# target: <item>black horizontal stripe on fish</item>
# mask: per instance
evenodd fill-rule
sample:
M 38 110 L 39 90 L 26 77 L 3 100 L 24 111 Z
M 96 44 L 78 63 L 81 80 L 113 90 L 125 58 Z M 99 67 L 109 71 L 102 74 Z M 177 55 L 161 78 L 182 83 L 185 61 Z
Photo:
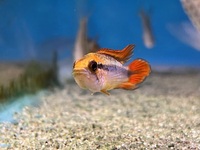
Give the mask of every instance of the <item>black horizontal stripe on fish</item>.
M 97 68 L 98 66 L 98 69 L 102 69 L 108 71 L 114 71 L 112 72 L 117 71 L 118 71 L 119 68 L 125 71 L 127 70 L 123 68 L 115 65 L 108 65 L 98 64 Z
M 110 72 L 120 72 L 120 73 L 125 75 L 128 76 L 129 75 L 127 70 L 123 67 L 118 66 L 114 65 L 104 65 L 100 63 L 98 63 L 97 66 L 98 69 L 100 69 Z M 96 77 L 96 78 L 99 82 L 99 78 L 96 72 L 93 72 L 93 73 Z
M 115 72 L 119 72 L 119 70 L 121 74 L 124 74 L 128 76 L 126 77 L 128 77 L 134 74 L 138 74 L 143 73 L 139 70 L 140 71 L 136 70 L 138 71 L 131 71 L 119 66 L 113 65 L 108 65 L 98 64 L 97 67 L 98 69 L 102 69 L 108 71 Z M 97 76 L 96 74 L 97 79 L 99 80 Z
M 115 65 L 108 65 L 98 64 L 97 68 L 98 66 L 98 69 L 102 69 L 106 71 L 113 72 L 120 72 L 122 74 L 128 75 L 128 73 L 127 69 L 126 69 L 123 67 Z

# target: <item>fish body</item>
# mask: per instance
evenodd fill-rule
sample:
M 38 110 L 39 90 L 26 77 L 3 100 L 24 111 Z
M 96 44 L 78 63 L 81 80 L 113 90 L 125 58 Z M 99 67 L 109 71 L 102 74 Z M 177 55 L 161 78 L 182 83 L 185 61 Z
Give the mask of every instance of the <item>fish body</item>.
M 75 62 L 73 68 L 73 75 L 76 82 L 80 87 L 84 89 L 88 89 L 93 93 L 97 92 L 101 92 L 106 94 L 109 95 L 108 91 L 114 89 L 118 88 L 127 89 L 135 89 L 139 83 L 140 83 L 149 75 L 150 71 L 151 71 L 150 66 L 145 60 L 139 59 L 134 60 L 129 66 L 124 66 L 123 64 L 127 61 L 128 61 L 131 56 L 133 51 L 134 45 L 129 45 L 120 51 L 121 50 L 115 50 L 107 49 L 105 48 L 101 49 L 95 53 L 89 53 L 82 58 L 76 61 Z

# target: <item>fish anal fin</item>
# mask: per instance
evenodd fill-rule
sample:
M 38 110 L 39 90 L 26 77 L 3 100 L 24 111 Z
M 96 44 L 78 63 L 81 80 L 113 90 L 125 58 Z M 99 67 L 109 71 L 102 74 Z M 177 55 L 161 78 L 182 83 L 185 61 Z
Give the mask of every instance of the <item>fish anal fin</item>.
M 109 96 L 110 94 L 110 93 L 103 89 L 102 88 L 101 92 Z
M 129 77 L 128 81 L 122 83 L 116 88 L 129 89 L 131 90 L 137 88 L 137 85 L 144 81 L 146 77 L 150 74 L 151 70 L 150 65 L 145 60 L 139 59 L 134 60 L 128 67 L 129 71 Z
M 123 64 L 123 63 L 127 62 L 130 58 L 133 52 L 133 47 L 134 49 L 135 45 L 130 45 L 126 46 L 123 50 L 115 50 L 104 48 L 103 48 L 98 51 L 97 52 L 97 53 L 106 55 L 110 56 L 114 58 Z
M 137 88 L 137 86 L 132 84 L 133 83 L 127 82 L 125 82 L 121 84 L 116 88 L 119 88 L 129 90 L 133 90 Z

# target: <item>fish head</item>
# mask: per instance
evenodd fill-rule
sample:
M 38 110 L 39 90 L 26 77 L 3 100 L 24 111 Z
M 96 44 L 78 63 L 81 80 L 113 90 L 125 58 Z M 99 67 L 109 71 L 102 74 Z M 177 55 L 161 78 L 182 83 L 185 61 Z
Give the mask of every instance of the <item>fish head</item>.
M 101 87 L 101 85 L 100 81 L 98 77 L 99 70 L 98 67 L 99 58 L 95 56 L 95 53 L 89 53 L 82 58 L 74 62 L 73 68 L 73 72 L 72 73 L 74 78 L 76 82 L 80 87 L 84 89 L 88 89 L 93 92 L 97 92 L 100 91 Z

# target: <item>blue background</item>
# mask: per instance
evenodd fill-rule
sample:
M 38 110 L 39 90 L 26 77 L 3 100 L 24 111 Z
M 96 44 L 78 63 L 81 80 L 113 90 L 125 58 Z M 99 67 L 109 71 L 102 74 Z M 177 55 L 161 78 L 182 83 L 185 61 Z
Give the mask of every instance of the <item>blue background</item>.
M 167 26 L 169 24 L 177 24 L 184 21 L 190 21 L 184 12 L 184 11 L 179 0 L 123 0 L 45 0 L 0 0 L 0 61 L 15 61 L 31 59 L 35 57 L 46 56 L 53 50 L 58 50 L 60 56 L 63 59 L 71 57 L 75 38 L 78 30 L 80 18 L 87 16 L 88 18 L 88 36 L 90 37 L 97 38 L 100 46 L 115 49 L 121 49 L 131 43 L 136 44 L 133 59 L 139 57 L 148 60 L 152 66 L 191 66 L 196 67 L 200 66 L 200 52 L 181 42 L 168 31 Z M 145 9 L 149 14 L 152 23 L 153 31 L 155 38 L 155 45 L 153 49 L 148 49 L 144 46 L 142 38 L 142 29 L 141 20 L 138 14 L 141 9 Z

